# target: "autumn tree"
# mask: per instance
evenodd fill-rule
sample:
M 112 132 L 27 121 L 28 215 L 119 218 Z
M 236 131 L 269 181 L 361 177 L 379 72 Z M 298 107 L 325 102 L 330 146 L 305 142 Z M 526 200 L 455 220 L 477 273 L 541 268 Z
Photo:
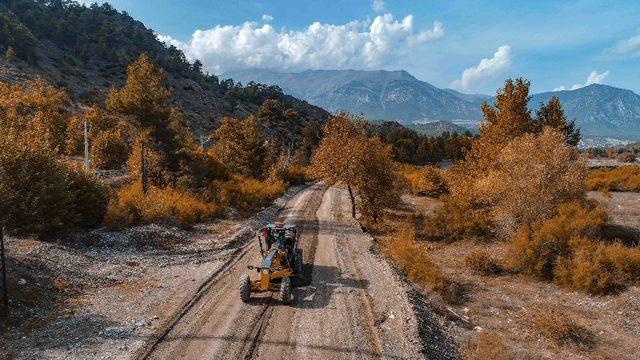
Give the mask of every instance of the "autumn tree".
M 474 142 L 472 151 L 467 159 L 473 171 L 482 171 L 488 169 L 496 155 L 501 149 L 505 145 L 511 140 L 526 133 L 535 132 L 536 128 L 534 120 L 531 115 L 531 110 L 527 107 L 530 99 L 529 90 L 530 84 L 526 79 L 519 78 L 515 80 L 509 79 L 505 80 L 504 88 L 497 91 L 493 107 L 484 102 L 481 107 L 486 124 L 480 126 L 480 138 Z
M 363 215 L 371 219 L 375 222 L 379 221 L 383 210 L 398 202 L 399 196 L 397 189 L 398 176 L 396 166 L 391 156 L 391 146 L 384 144 L 377 138 L 370 138 L 365 140 L 363 146 L 356 149 L 357 166 L 353 180 L 354 186 L 360 199 L 359 206 Z
M 0 132 L 16 141 L 23 141 L 30 144 L 41 144 L 46 147 L 52 149 L 57 153 L 62 153 L 65 149 L 64 133 L 66 123 L 64 107 L 65 103 L 64 93 L 47 84 L 43 79 L 39 78 L 23 84 L 14 84 L 0 83 Z
M 536 112 L 536 123 L 537 131 L 540 132 L 546 127 L 550 127 L 559 131 L 564 134 L 566 143 L 573 146 L 576 146 L 580 140 L 580 130 L 575 128 L 575 121 L 567 122 L 567 121 L 563 108 L 559 100 L 556 96 L 552 96 L 548 103 L 542 103 L 540 107 Z
M 260 121 L 273 126 L 281 126 L 285 124 L 286 118 L 284 113 L 285 111 L 284 107 L 280 101 L 273 99 L 267 99 L 260 107 L 258 113 L 258 118 Z
M 65 131 L 65 153 L 68 155 L 82 155 L 84 151 L 84 126 L 77 116 L 72 116 L 67 123 Z
M 492 232 L 506 237 L 521 225 L 529 223 L 537 218 L 545 219 L 555 212 L 559 201 L 569 201 L 583 196 L 584 190 L 581 184 L 584 165 L 580 162 L 574 144 L 577 135 L 572 126 L 566 123 L 559 101 L 555 99 L 540 109 L 534 119 L 528 106 L 529 97 L 529 82 L 520 78 L 515 80 L 508 79 L 503 89 L 498 90 L 494 105 L 483 104 L 482 108 L 486 122 L 480 129 L 480 136 L 473 140 L 470 150 L 466 153 L 465 161 L 455 166 L 449 171 L 448 182 L 450 194 L 443 198 L 443 205 L 427 221 L 427 231 L 437 237 L 457 238 L 469 235 L 484 235 Z
M 120 169 L 125 164 L 130 152 L 130 148 L 123 138 L 122 134 L 116 130 L 107 130 L 99 133 L 96 136 L 92 138 L 90 156 L 91 154 L 91 163 L 94 168 L 103 169 Z
M 490 215 L 496 228 L 503 237 L 512 233 L 521 226 L 530 226 L 534 223 L 548 219 L 554 215 L 560 203 L 584 199 L 585 193 L 586 166 L 580 157 L 576 148 L 565 143 L 566 139 L 565 134 L 548 126 L 541 134 L 525 134 L 509 142 L 496 157 L 494 165 L 485 177 L 477 179 L 476 186 L 481 201 L 491 206 Z
M 250 116 L 243 121 L 227 117 L 222 120 L 220 126 L 212 136 L 213 144 L 210 150 L 214 157 L 223 163 L 230 169 L 240 175 L 257 178 L 261 178 L 263 175 L 266 152 L 264 141 L 253 116 Z
M 23 235 L 49 236 L 78 227 L 94 227 L 100 224 L 105 214 L 109 194 L 107 188 L 101 181 L 74 164 L 60 159 L 54 151 L 43 143 L 29 143 L 0 134 L 0 224 L 4 226 L 9 233 Z
M 359 167 L 360 156 L 365 145 L 366 139 L 364 132 L 362 119 L 350 117 L 347 113 L 342 113 L 331 117 L 324 127 L 323 132 L 323 136 L 319 146 L 314 153 L 312 157 L 312 171 L 316 176 L 324 181 L 328 185 L 332 185 L 340 183 L 346 186 L 350 196 L 352 217 L 356 217 L 355 196 L 355 180 Z

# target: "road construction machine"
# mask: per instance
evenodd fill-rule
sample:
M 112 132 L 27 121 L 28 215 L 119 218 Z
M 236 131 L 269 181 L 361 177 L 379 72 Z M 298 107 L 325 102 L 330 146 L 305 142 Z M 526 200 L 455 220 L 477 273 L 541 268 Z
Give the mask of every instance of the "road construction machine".
M 248 270 L 255 270 L 259 275 L 258 280 L 251 280 L 250 276 L 246 274 L 241 277 L 239 291 L 240 299 L 244 302 L 249 302 L 251 298 L 251 293 L 272 292 L 278 292 L 283 303 L 290 303 L 291 296 L 292 277 L 302 277 L 302 249 L 297 247 L 300 237 L 299 229 L 294 225 L 286 224 L 282 222 L 275 222 L 264 227 L 258 231 L 257 238 L 260 248 L 262 260 L 259 266 L 248 265 Z

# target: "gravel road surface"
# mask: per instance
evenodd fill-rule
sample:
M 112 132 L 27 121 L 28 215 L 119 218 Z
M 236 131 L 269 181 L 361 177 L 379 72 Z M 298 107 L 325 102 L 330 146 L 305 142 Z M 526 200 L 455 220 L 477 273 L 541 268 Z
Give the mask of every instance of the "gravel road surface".
M 304 250 L 304 279 L 293 291 L 293 302 L 288 305 L 280 304 L 277 294 L 252 294 L 252 300 L 246 304 L 241 302 L 238 295 L 239 278 L 244 273 L 256 278 L 255 272 L 247 270 L 247 265 L 258 265 L 260 260 L 257 242 L 253 241 L 235 256 L 225 269 L 214 278 L 204 293 L 188 306 L 170 327 L 134 355 L 138 358 L 159 359 L 304 359 L 421 358 L 416 321 L 403 284 L 385 261 L 371 251 L 373 241 L 349 216 L 349 204 L 345 192 L 337 188 L 327 188 L 318 184 L 305 189 L 291 199 L 280 215 L 281 220 L 298 225 L 302 231 L 300 247 Z

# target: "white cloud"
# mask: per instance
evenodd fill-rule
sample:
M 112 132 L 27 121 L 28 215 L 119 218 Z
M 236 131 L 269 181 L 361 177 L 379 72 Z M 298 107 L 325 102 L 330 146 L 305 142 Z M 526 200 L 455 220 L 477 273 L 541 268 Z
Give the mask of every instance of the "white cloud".
M 460 79 L 453 81 L 450 85 L 453 89 L 466 90 L 473 84 L 489 78 L 507 69 L 511 63 L 511 47 L 508 45 L 501 45 L 491 58 L 483 58 L 478 65 L 478 66 L 465 69 Z
M 216 26 L 207 30 L 196 30 L 188 42 L 180 42 L 168 36 L 159 35 L 158 39 L 183 50 L 189 60 L 200 59 L 206 70 L 217 74 L 245 68 L 266 68 L 282 70 L 363 68 L 374 68 L 379 67 L 401 57 L 408 48 L 442 37 L 444 33 L 443 25 L 435 21 L 432 29 L 417 31 L 413 23 L 413 16 L 410 15 L 401 20 L 395 20 L 392 14 L 384 14 L 367 21 L 356 20 L 345 24 L 334 25 L 316 22 L 298 31 L 282 29 L 278 30 L 269 24 L 260 24 L 253 22 L 246 22 L 241 25 Z
M 609 48 L 604 50 L 604 54 L 617 55 L 628 55 L 634 57 L 640 56 L 640 33 L 630 38 L 618 41 L 615 45 Z
M 273 20 L 273 16 L 269 14 L 263 14 L 262 16 L 262 20 L 266 22 L 269 22 Z
M 380 13 L 381 13 L 384 11 L 384 7 L 385 5 L 383 0 L 373 0 L 372 3 L 372 8 L 375 12 Z
M 610 72 L 608 70 L 602 73 L 598 73 L 598 72 L 594 70 L 589 75 L 586 80 L 584 84 L 578 83 L 571 86 L 570 90 L 574 90 L 593 84 L 599 84 L 603 83 L 608 76 Z M 553 89 L 553 91 L 561 91 L 568 89 L 564 86 L 560 86 Z

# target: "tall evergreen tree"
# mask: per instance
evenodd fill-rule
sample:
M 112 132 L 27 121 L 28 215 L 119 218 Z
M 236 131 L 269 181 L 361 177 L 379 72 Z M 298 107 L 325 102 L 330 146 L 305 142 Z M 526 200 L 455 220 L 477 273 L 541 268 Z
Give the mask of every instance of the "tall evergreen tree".
M 567 121 L 563 108 L 559 100 L 556 96 L 552 96 L 547 104 L 542 103 L 540 107 L 536 112 L 536 123 L 537 131 L 541 132 L 544 127 L 551 127 L 559 131 L 564 134 L 566 139 L 565 142 L 570 145 L 575 146 L 577 145 L 580 139 L 580 130 L 575 128 L 575 121 L 567 122 Z

